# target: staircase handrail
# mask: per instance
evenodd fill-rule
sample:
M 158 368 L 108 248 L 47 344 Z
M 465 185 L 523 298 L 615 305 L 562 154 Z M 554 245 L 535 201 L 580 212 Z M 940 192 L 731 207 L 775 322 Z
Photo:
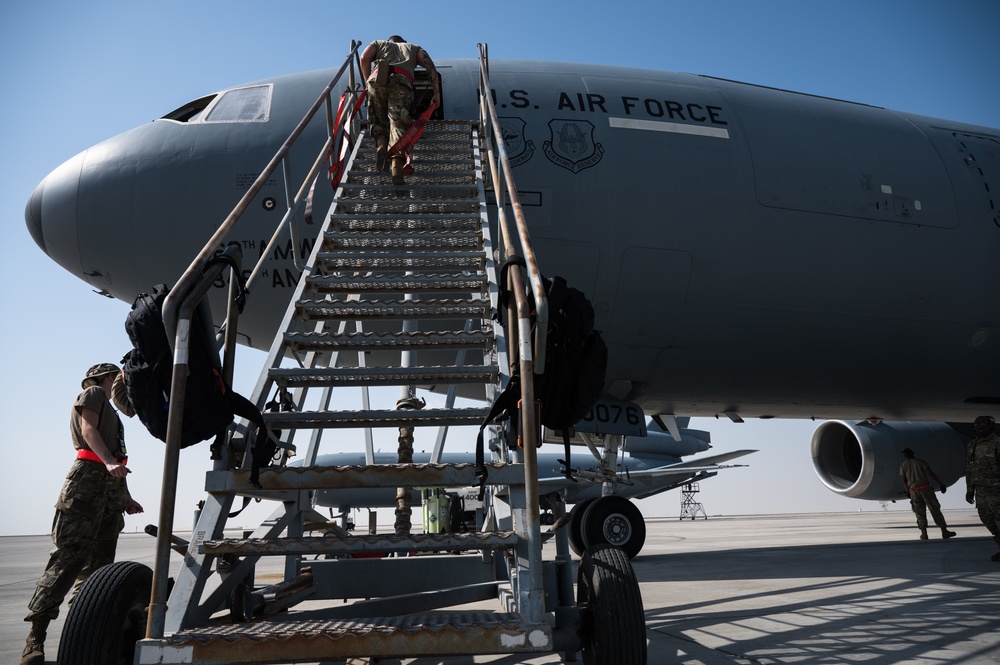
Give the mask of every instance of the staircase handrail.
M 514 183 L 511 168 L 502 139 L 502 132 L 492 97 L 488 71 L 488 47 L 478 43 L 480 71 L 480 119 L 497 205 L 497 217 L 506 259 L 518 253 L 512 242 L 513 237 L 505 211 L 504 193 L 509 194 L 516 225 L 517 236 L 534 300 L 534 313 L 528 301 L 520 265 L 511 264 L 505 278 L 510 280 L 510 291 L 515 295 L 517 326 L 508 310 L 507 323 L 510 327 L 508 338 L 515 341 L 509 345 L 512 367 L 516 365 L 520 374 L 521 405 L 535 405 L 533 374 L 542 374 L 545 368 L 545 350 L 548 315 L 548 303 L 524 215 Z M 544 605 L 529 599 L 541 597 L 543 584 L 541 568 L 540 512 L 537 449 L 540 444 L 539 413 L 535 408 L 521 408 L 521 439 L 524 463 L 525 530 L 529 560 L 527 580 L 518 580 L 522 615 L 530 621 L 541 621 Z M 535 328 L 533 334 L 531 316 L 535 314 Z M 497 162 L 502 170 L 503 179 L 499 178 Z M 498 159 L 494 158 L 495 147 Z
M 288 207 L 262 257 L 268 255 L 279 234 L 302 202 L 306 192 L 336 143 L 340 125 L 334 126 L 331 91 L 350 67 L 350 82 L 344 94 L 355 94 L 352 60 L 356 62 L 361 42 L 352 40 L 350 52 L 336 74 L 264 169 L 181 276 L 163 302 L 164 324 L 173 335 L 172 382 L 158 531 L 156 561 L 146 631 L 147 638 L 160 639 L 164 633 L 167 575 L 174 516 L 174 499 L 176 491 L 185 384 L 188 370 L 189 339 L 193 314 L 222 270 L 221 264 L 210 272 L 211 261 L 241 217 L 279 166 L 283 166 Z M 325 103 L 326 108 L 328 138 L 295 197 L 291 196 L 291 181 L 287 154 Z M 235 340 L 237 310 L 230 306 L 225 325 L 228 343 Z M 233 354 L 227 344 L 223 373 L 231 378 Z M 260 270 L 263 262 L 263 257 L 247 279 L 247 289 Z M 295 226 L 291 224 L 293 254 L 298 245 Z M 238 273 L 238 247 L 231 247 L 223 253 L 234 253 Z M 349 115 L 344 121 L 345 133 L 352 124 Z M 296 257 L 296 267 L 302 268 Z
M 504 251 L 507 257 L 517 251 L 511 244 L 512 233 L 505 212 L 504 194 L 508 194 L 514 216 L 521 253 L 524 259 L 533 296 L 536 322 L 534 333 L 534 352 L 527 344 L 530 328 L 524 328 L 522 324 L 519 354 L 527 353 L 535 374 L 543 374 L 545 370 L 545 349 L 549 311 L 541 273 L 531 243 L 524 214 L 514 182 L 510 163 L 502 140 L 491 140 L 490 136 L 502 136 L 502 129 L 499 122 L 489 83 L 487 45 L 478 45 L 481 82 L 480 91 L 481 101 L 481 122 L 488 124 L 492 131 L 484 133 L 488 142 L 487 151 L 491 153 L 495 146 L 503 178 L 499 178 L 495 161 L 491 155 L 489 161 L 497 200 L 498 222 L 503 237 Z M 519 302 L 518 313 L 519 321 L 528 322 L 530 313 L 522 310 Z M 519 296 L 523 291 L 518 284 L 514 292 Z M 519 273 L 515 265 L 512 274 Z

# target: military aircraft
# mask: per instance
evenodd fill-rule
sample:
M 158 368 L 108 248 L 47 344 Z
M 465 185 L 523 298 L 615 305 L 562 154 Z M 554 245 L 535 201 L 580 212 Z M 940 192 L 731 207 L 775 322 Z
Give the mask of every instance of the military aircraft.
M 552 525 L 554 520 L 547 498 L 559 492 L 566 504 L 576 504 L 570 514 L 570 546 L 580 557 L 589 544 L 610 543 L 624 550 L 632 558 L 640 552 L 645 540 L 646 529 L 642 513 L 630 499 L 641 499 L 713 477 L 721 470 L 735 467 L 725 462 L 756 452 L 752 450 L 738 450 L 682 461 L 682 457 L 710 450 L 710 432 L 688 428 L 689 419 L 680 417 L 677 421 L 678 440 L 649 421 L 645 435 L 626 436 L 621 449 L 624 454 L 608 461 L 596 448 L 594 457 L 586 452 L 571 457 L 569 474 L 563 453 L 538 452 L 539 492 L 545 512 L 543 522 Z M 414 505 L 431 506 L 433 520 L 440 521 L 440 530 L 454 530 L 468 523 L 475 524 L 475 519 L 462 520 L 461 514 L 472 513 L 481 507 L 474 487 L 467 490 L 441 493 L 436 490 L 412 490 Z M 342 516 L 348 515 L 354 507 L 387 508 L 396 506 L 396 491 L 383 488 L 326 489 L 317 493 L 316 505 L 332 507 Z M 366 464 L 365 452 L 324 454 L 317 459 L 318 465 L 339 467 Z M 439 460 L 444 463 L 473 463 L 473 453 L 444 453 Z M 586 446 L 587 426 L 585 420 L 578 429 L 573 442 L 579 447 Z M 375 464 L 390 464 L 396 461 L 395 453 L 375 453 Z M 429 463 L 431 453 L 414 453 L 414 463 Z M 611 482 L 613 495 L 601 497 L 604 482 Z
M 610 352 L 606 395 L 635 402 L 650 416 L 842 419 L 847 427 L 870 418 L 898 421 L 969 422 L 977 415 L 1000 413 L 1000 388 L 988 369 L 1000 362 L 994 290 L 1000 271 L 994 258 L 1000 235 L 1000 130 L 700 75 L 570 64 L 497 60 L 491 63 L 492 91 L 540 265 L 550 274 L 561 274 L 591 297 Z M 128 302 L 155 282 L 173 282 L 261 170 L 332 74 L 325 70 L 273 78 L 206 94 L 152 122 L 100 143 L 60 165 L 40 183 L 26 205 L 26 224 L 35 241 L 53 260 L 100 292 Z M 264 257 L 267 236 L 286 196 L 279 179 L 271 180 L 230 239 L 266 268 L 240 324 L 242 343 L 267 348 L 299 273 L 292 254 L 312 247 L 317 226 L 299 217 L 299 248 L 286 236 Z M 834 437 L 832 424 L 813 438 L 814 457 L 828 486 L 858 494 L 895 476 L 893 465 L 861 464 L 867 449 L 894 455 L 906 445 L 925 455 L 919 436 L 905 426 L 862 449 L 853 436 Z M 474 60 L 441 60 L 443 118 L 473 118 L 477 114 L 478 70 Z M 318 186 L 312 207 L 323 211 L 334 193 Z M 308 167 L 293 156 L 290 169 L 301 176 Z M 221 303 L 223 284 L 211 297 Z
M 819 425 L 812 448 L 835 492 L 890 485 L 896 466 L 871 464 L 908 446 L 921 454 L 943 428 L 1000 410 L 1000 393 L 990 371 L 1000 358 L 993 315 L 1000 174 L 1000 130 L 703 76 L 573 64 L 493 60 L 488 66 L 492 97 L 540 270 L 563 277 L 590 298 L 610 353 L 603 397 L 631 402 L 668 432 L 678 433 L 677 416 L 840 419 Z M 159 119 L 98 144 L 57 167 L 33 192 L 25 209 L 28 229 L 45 254 L 100 292 L 127 301 L 157 282 L 174 283 L 242 198 L 334 74 L 320 70 L 264 80 L 201 96 Z M 528 617 L 513 634 L 497 629 L 493 651 L 583 649 L 586 660 L 603 648 L 608 661 L 645 662 L 644 621 L 637 584 L 610 584 L 611 596 L 628 601 L 622 632 L 600 618 L 622 613 L 603 596 L 605 562 L 628 581 L 630 569 L 619 548 L 589 548 L 580 565 L 575 605 L 568 556 L 558 566 L 538 567 L 535 529 L 513 544 L 506 581 Z M 234 245 L 263 262 L 238 331 L 244 344 L 263 349 L 271 346 L 319 228 L 310 214 L 294 215 L 291 234 L 268 240 L 296 183 L 311 170 L 312 156 L 303 151 L 283 162 L 287 177 L 268 180 L 218 250 Z M 158 542 L 158 572 L 151 600 L 132 593 L 138 611 L 150 605 L 147 660 L 224 648 L 195 639 L 182 654 L 160 638 L 215 612 L 227 597 L 235 621 L 247 621 L 275 594 L 244 584 L 214 547 L 239 553 L 268 543 L 193 542 L 172 596 L 193 601 L 162 603 L 168 586 L 162 561 L 167 527 Z M 473 60 L 441 60 L 442 118 L 479 121 L 481 67 Z M 211 495 L 195 533 L 199 541 L 221 530 L 236 474 L 228 468 L 205 481 Z M 504 525 L 533 523 L 535 493 L 518 488 L 494 477 Z M 558 574 L 559 606 L 570 610 L 555 632 L 533 617 L 548 611 L 542 592 L 544 575 Z M 296 596 L 298 582 L 333 599 L 336 585 L 290 564 L 284 591 Z M 367 576 L 351 597 L 384 596 L 403 580 Z M 604 531 L 616 528 L 598 506 L 613 497 L 603 496 L 584 511 L 579 528 L 588 546 L 589 514 Z M 197 601 L 211 571 L 200 566 L 219 557 L 219 586 L 201 606 Z M 409 575 L 404 609 L 411 613 L 425 576 Z M 319 183 L 309 207 L 325 211 L 335 192 Z M 508 547 L 503 530 L 473 542 L 486 549 Z M 323 145 L 326 128 L 311 125 L 300 136 L 308 144 Z M 372 541 L 326 543 L 312 537 L 307 545 L 362 549 Z M 219 313 L 229 286 L 220 278 L 212 298 Z M 311 634 L 302 633 L 300 656 L 316 656 Z M 376 546 L 410 549 L 415 541 L 381 539 Z M 481 574 L 484 557 L 465 557 L 470 573 Z M 928 433 L 903 421 L 936 422 Z M 475 589 L 456 580 L 453 598 Z M 285 524 L 280 519 L 260 527 L 269 533 Z M 351 477 L 389 471 L 376 465 Z M 298 475 L 322 476 L 327 469 L 309 469 Z M 442 654 L 436 641 L 421 653 Z M 279 547 L 302 547 L 294 537 Z M 253 554 L 236 564 L 252 568 Z M 855 423 L 872 420 L 872 433 Z M 331 570 L 314 562 L 319 577 Z

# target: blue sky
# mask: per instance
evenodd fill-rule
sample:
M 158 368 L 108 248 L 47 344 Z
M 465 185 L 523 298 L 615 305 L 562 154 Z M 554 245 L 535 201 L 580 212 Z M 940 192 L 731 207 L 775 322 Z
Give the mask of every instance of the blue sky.
M 356 2 L 223 0 L 183 4 L 113 1 L 13 0 L 0 7 L 0 83 L 4 92 L 0 131 L 4 151 L 0 195 L 5 253 L 0 268 L 0 304 L 3 308 L 4 383 L 0 419 L 6 429 L 8 475 L 0 487 L 0 535 L 47 533 L 57 493 L 72 457 L 67 428 L 69 408 L 88 365 L 118 360 L 129 346 L 122 326 L 130 304 L 104 299 L 47 259 L 31 240 L 24 223 L 23 208 L 35 185 L 60 163 L 101 140 L 158 117 L 199 96 L 264 77 L 339 65 L 353 38 L 364 42 L 398 33 L 424 46 L 434 58 L 476 56 L 476 42 L 488 42 L 493 58 L 555 60 L 641 67 L 712 75 L 1000 128 L 1000 4 L 994 0 L 812 1 L 619 2 L 531 3 L 516 0 L 498 4 L 435 2 L 414 6 L 376 32 Z M 712 431 L 716 452 L 747 447 L 762 449 L 747 460 L 750 465 L 703 484 L 701 498 L 710 514 L 880 509 L 878 505 L 842 499 L 823 490 L 810 467 L 808 442 L 815 423 L 793 421 L 734 424 L 702 418 L 693 425 Z M 157 519 L 163 446 L 148 436 L 136 420 L 126 424 L 132 468 L 131 488 L 148 513 L 127 519 L 129 532 Z M 184 451 L 177 515 L 181 527 L 201 494 L 207 446 Z M 243 351 L 236 389 L 249 394 L 263 358 Z M 680 498 L 675 492 L 639 505 L 648 516 L 677 514 Z M 957 490 L 945 496 L 945 507 L 965 507 Z

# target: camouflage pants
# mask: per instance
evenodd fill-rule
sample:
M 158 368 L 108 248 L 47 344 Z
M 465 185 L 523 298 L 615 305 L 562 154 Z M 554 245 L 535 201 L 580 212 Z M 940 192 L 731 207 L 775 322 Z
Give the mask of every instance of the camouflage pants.
M 30 621 L 36 618 L 57 618 L 63 600 L 75 583 L 75 593 L 90 574 L 102 566 L 114 562 L 118 536 L 124 526 L 123 511 L 127 497 L 124 480 L 113 478 L 100 463 L 76 459 L 65 481 L 56 508 L 52 529 L 53 548 L 46 568 L 37 583 L 35 593 L 29 604 L 29 613 L 25 620 Z
M 368 87 L 368 98 L 369 120 L 371 127 L 371 134 L 374 140 L 381 136 L 388 135 L 388 144 L 390 148 L 399 140 L 412 123 L 409 108 L 413 101 L 413 91 L 408 84 L 403 83 L 399 75 L 390 75 L 387 86 L 379 86 L 370 83 Z
M 976 488 L 975 495 L 975 506 L 982 522 L 992 535 L 999 547 L 1000 545 L 1000 488 L 991 487 L 988 489 Z
M 929 508 L 933 520 L 936 525 L 943 529 L 947 528 L 946 522 L 941 512 L 939 503 L 932 488 L 917 490 L 910 490 L 911 507 L 916 516 L 918 527 L 922 530 L 926 530 L 928 524 L 926 512 Z

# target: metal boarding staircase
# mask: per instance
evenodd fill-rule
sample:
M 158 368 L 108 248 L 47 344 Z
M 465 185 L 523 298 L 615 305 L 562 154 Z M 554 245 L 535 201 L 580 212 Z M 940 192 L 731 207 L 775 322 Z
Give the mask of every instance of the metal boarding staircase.
M 164 306 L 165 324 L 177 336 L 155 572 L 148 607 L 133 562 L 92 577 L 123 581 L 102 600 L 125 610 L 124 626 L 107 633 L 126 643 L 135 630 L 135 615 L 146 617 L 145 637 L 135 644 L 135 663 L 291 663 L 342 659 L 520 653 L 583 652 L 589 662 L 646 663 L 643 615 L 637 585 L 626 555 L 612 547 L 583 556 L 575 595 L 567 529 L 555 528 L 556 558 L 543 562 L 535 448 L 539 435 L 534 409 L 520 410 L 519 441 L 509 440 L 507 424 L 487 428 L 490 460 L 483 479 L 475 465 L 442 463 L 445 429 L 482 423 L 487 407 L 455 408 L 456 395 L 473 395 L 487 404 L 516 370 L 522 376 L 543 372 L 547 303 L 499 134 L 499 123 L 489 95 L 481 96 L 481 121 L 431 121 L 413 154 L 418 170 L 403 187 L 374 172 L 374 147 L 350 118 L 333 120 L 331 89 L 348 70 L 347 108 L 359 94 L 351 66 L 360 44 L 352 43 L 351 53 L 327 89 L 174 288 Z M 264 183 L 287 159 L 289 146 L 325 103 L 330 136 L 306 180 L 318 173 L 326 155 L 345 155 L 344 177 L 273 344 L 253 397 L 282 446 L 276 462 L 260 471 L 259 488 L 250 481 L 251 435 L 241 426 L 214 452 L 215 466 L 205 479 L 208 495 L 189 544 L 172 534 L 188 334 L 194 310 L 221 269 L 210 258 Z M 469 533 L 415 533 L 410 524 L 409 488 L 466 488 L 483 482 L 486 510 L 479 530 Z M 396 523 L 392 534 L 352 535 L 314 509 L 316 491 L 349 488 L 396 488 Z M 248 538 L 226 538 L 226 521 L 238 496 L 274 500 L 277 509 Z M 340 467 L 321 464 L 319 452 L 324 433 L 338 446 L 346 429 L 366 433 L 366 465 Z M 374 464 L 372 428 L 398 428 L 400 449 L 397 464 Z M 526 267 L 507 271 L 512 302 L 498 303 L 497 257 L 524 255 Z M 256 567 L 263 557 L 283 557 L 283 579 L 274 584 L 258 584 Z M 430 464 L 412 464 L 413 439 L 439 429 Z M 229 307 L 223 373 L 230 379 L 238 312 Z M 494 246 L 483 183 L 494 189 L 500 242 Z M 185 558 L 171 591 L 166 572 L 171 547 Z M 480 46 L 481 89 L 489 89 L 486 51 Z M 424 403 L 415 392 L 419 385 L 446 396 Z M 290 223 L 306 185 L 290 200 L 283 224 Z M 552 497 L 557 525 L 566 525 L 564 503 Z M 469 603 L 499 599 L 500 611 L 484 611 Z M 521 401 L 534 404 L 531 381 L 521 381 Z M 305 446 L 301 463 L 288 464 L 288 450 Z M 504 305 L 506 328 L 496 322 Z M 516 222 L 508 223 L 506 197 Z M 126 652 L 129 644 L 105 645 Z
M 358 142 L 329 216 L 287 313 L 254 396 L 262 409 L 272 392 L 292 396 L 293 408 L 264 414 L 269 427 L 281 431 L 286 442 L 301 431 L 313 432 L 302 466 L 276 466 L 261 471 L 262 492 L 250 485 L 247 470 L 212 471 L 206 487 L 226 508 L 207 511 L 197 530 L 221 534 L 234 495 L 257 495 L 283 501 L 275 516 L 248 539 L 205 539 L 175 586 L 192 592 L 172 598 L 164 649 L 188 649 L 196 663 L 262 662 L 336 659 L 354 656 L 412 656 L 448 653 L 494 653 L 553 650 L 553 623 L 543 620 L 544 605 L 533 599 L 542 589 L 524 590 L 524 603 L 540 605 L 534 613 L 465 611 L 457 614 L 431 612 L 442 603 L 452 606 L 518 592 L 506 577 L 507 559 L 529 562 L 527 524 L 510 516 L 525 509 L 523 464 L 490 464 L 487 482 L 507 496 L 490 517 L 494 530 L 470 533 L 410 534 L 409 519 L 397 520 L 396 534 L 329 537 L 330 523 L 313 510 L 310 491 L 349 487 L 466 487 L 475 484 L 475 464 L 410 464 L 414 429 L 481 424 L 488 409 L 419 404 L 413 386 L 474 387 L 480 398 L 491 401 L 505 364 L 502 329 L 493 322 L 497 288 L 476 126 L 470 121 L 431 121 L 412 156 L 420 169 L 401 187 L 374 171 L 374 148 L 370 139 Z M 399 464 L 346 467 L 316 467 L 321 435 L 329 429 L 399 427 L 403 452 Z M 222 596 L 236 597 L 244 623 L 211 624 L 219 592 L 199 600 L 193 591 L 205 588 L 211 559 L 239 561 Z M 262 556 L 288 556 L 284 585 L 292 590 L 270 601 L 250 591 L 242 570 Z M 286 609 L 291 596 L 308 599 L 380 598 L 341 607 L 319 619 L 313 611 L 300 620 L 286 613 L 277 620 L 250 622 L 254 615 Z M 399 386 L 401 398 L 381 409 L 371 405 L 368 386 Z M 359 386 L 365 408 L 355 409 L 336 392 Z M 342 558 L 369 553 L 432 553 L 426 556 Z M 529 573 L 514 566 L 513 580 L 529 580 Z M 481 554 L 455 556 L 449 552 L 472 550 Z
M 251 485 L 246 465 L 223 459 L 205 481 L 209 495 L 163 617 L 164 636 L 139 642 L 137 662 L 176 662 L 215 663 L 300 662 L 362 656 L 403 656 L 554 651 L 556 633 L 543 590 L 537 504 L 537 497 L 525 491 L 525 477 L 538 478 L 535 469 L 522 463 L 490 463 L 485 481 L 491 498 L 486 530 L 467 534 L 411 534 L 408 500 L 412 487 L 466 487 L 477 484 L 476 465 L 440 463 L 444 436 L 437 441 L 431 464 L 411 465 L 414 430 L 481 424 L 488 408 L 454 408 L 455 393 L 470 391 L 488 405 L 509 370 L 504 329 L 494 322 L 498 289 L 484 188 L 478 122 L 431 121 L 412 156 L 419 169 L 404 187 L 390 184 L 387 175 L 375 173 L 371 140 L 357 141 L 327 220 L 288 309 L 253 397 L 262 410 L 272 391 L 284 408 L 264 415 L 288 448 L 298 432 L 312 432 L 302 466 L 280 464 L 260 471 L 261 491 Z M 312 508 L 314 491 L 348 487 L 400 487 L 394 535 L 346 536 Z M 316 466 L 324 430 L 399 427 L 400 464 L 373 465 L 370 434 L 366 452 L 369 464 L 353 467 Z M 264 497 L 281 502 L 273 516 L 247 539 L 222 539 L 228 513 L 238 495 Z M 286 557 L 284 581 L 255 592 L 253 566 L 263 556 Z M 512 612 L 434 611 L 503 595 Z M 324 611 L 282 612 L 299 601 L 375 598 Z M 397 386 L 400 399 L 380 408 L 371 404 L 370 386 Z M 442 407 L 416 399 L 416 386 L 432 385 L 448 394 Z M 333 393 L 357 387 L 363 408 L 348 409 Z M 230 608 L 229 622 L 211 618 L 224 604 Z M 398 556 L 349 558 L 374 552 Z M 492 449 L 504 447 L 494 436 Z

